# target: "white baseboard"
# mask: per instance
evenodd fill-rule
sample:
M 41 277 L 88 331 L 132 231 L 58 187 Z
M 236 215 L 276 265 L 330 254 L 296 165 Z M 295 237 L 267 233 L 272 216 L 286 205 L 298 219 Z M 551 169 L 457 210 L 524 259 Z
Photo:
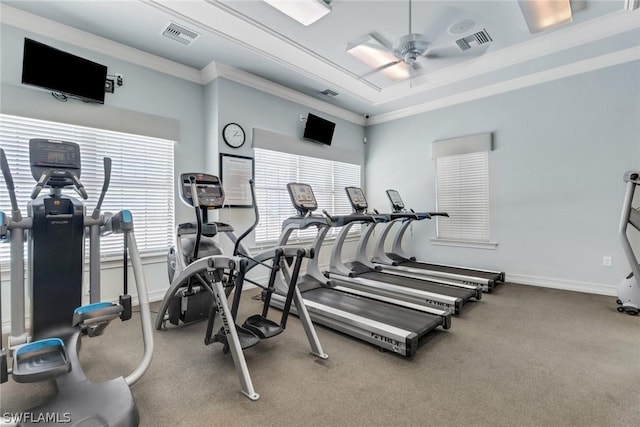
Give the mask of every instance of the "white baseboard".
M 587 293 L 610 296 L 617 296 L 617 286 L 597 283 L 573 281 L 559 279 L 506 273 L 507 282 L 511 282 L 519 284 L 549 288 L 564 290 Z

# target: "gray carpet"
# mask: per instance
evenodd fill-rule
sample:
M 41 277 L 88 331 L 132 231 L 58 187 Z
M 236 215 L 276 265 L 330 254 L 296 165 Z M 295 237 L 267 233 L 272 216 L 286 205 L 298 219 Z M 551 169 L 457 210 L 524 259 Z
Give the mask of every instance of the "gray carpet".
M 293 316 L 284 334 L 244 351 L 260 401 L 252 402 L 239 392 L 239 384 L 230 356 L 222 354 L 220 344 L 203 345 L 204 323 L 155 333 L 156 352 L 150 370 L 133 388 L 143 426 L 371 426 L 394 425 L 423 426 L 437 425 L 504 426 L 640 426 L 640 318 L 616 313 L 614 298 L 511 284 L 506 284 L 468 307 L 464 315 L 454 318 L 451 330 L 436 332 L 423 341 L 413 360 L 378 351 L 375 347 L 317 325 L 318 333 L 329 360 L 318 360 L 309 354 L 309 347 L 299 321 Z M 137 317 L 126 323 L 114 322 L 103 337 L 84 340 L 81 356 L 88 377 L 95 382 L 126 374 L 135 366 L 142 350 Z M 1 413 L 16 411 L 39 402 L 54 390 L 50 385 L 16 383 L 11 380 L 0 388 Z M 244 294 L 241 318 L 259 311 L 259 303 Z M 274 309 L 272 318 L 280 314 Z

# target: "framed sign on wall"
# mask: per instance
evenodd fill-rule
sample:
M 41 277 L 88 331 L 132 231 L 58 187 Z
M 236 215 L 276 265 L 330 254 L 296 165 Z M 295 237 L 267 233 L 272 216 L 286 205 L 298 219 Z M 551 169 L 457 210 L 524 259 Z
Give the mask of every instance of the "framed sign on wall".
M 249 180 L 254 179 L 254 159 L 250 157 L 220 153 L 220 176 L 225 194 L 225 206 L 233 207 L 248 208 L 253 207 Z

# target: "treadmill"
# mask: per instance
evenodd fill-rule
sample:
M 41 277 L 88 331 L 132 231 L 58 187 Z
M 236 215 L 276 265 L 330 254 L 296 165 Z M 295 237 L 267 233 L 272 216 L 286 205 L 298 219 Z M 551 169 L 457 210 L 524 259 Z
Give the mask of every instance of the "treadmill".
M 374 246 L 373 264 L 382 265 L 383 271 L 408 275 L 415 277 L 426 277 L 438 281 L 443 279 L 455 282 L 480 286 L 484 292 L 491 292 L 496 284 L 505 282 L 505 272 L 467 268 L 458 266 L 436 264 L 419 261 L 405 252 L 402 247 L 402 241 L 406 231 L 414 220 L 424 219 L 425 217 L 412 211 L 417 217 L 402 220 L 400 228 L 398 228 L 392 243 L 390 252 L 385 252 L 385 245 L 394 223 L 400 221 L 393 221 L 387 224 L 380 234 Z M 387 190 L 386 193 L 391 203 L 394 214 L 406 212 L 404 203 L 397 190 Z M 433 216 L 449 216 L 445 213 L 429 213 Z
M 338 280 L 350 288 L 406 301 L 421 305 L 449 310 L 453 314 L 460 314 L 464 304 L 474 299 L 479 300 L 482 296 L 482 291 L 478 286 L 453 283 L 442 280 L 438 282 L 397 274 L 383 272 L 381 267 L 375 265 L 368 260 L 366 254 L 366 249 L 374 228 L 378 222 L 387 222 L 399 216 L 404 218 L 407 214 L 366 215 L 367 203 L 363 191 L 356 187 L 347 187 L 346 192 L 354 210 L 354 214 L 343 216 L 332 216 L 324 212 L 329 219 L 332 226 L 342 227 L 332 250 L 330 262 L 330 270 L 325 272 L 325 276 L 333 280 Z M 345 240 L 349 231 L 357 223 L 368 223 L 361 236 L 356 251 L 356 260 L 349 262 L 344 262 L 342 258 L 342 252 Z M 365 217 L 374 217 L 373 221 L 365 221 Z M 352 216 L 359 219 L 355 221 L 351 220 Z
M 448 311 L 421 306 L 392 299 L 384 296 L 378 296 L 374 300 L 368 293 L 346 288 L 337 283 L 331 282 L 321 274 L 318 265 L 318 256 L 326 234 L 330 227 L 328 218 L 311 213 L 317 209 L 317 203 L 311 187 L 307 184 L 291 183 L 287 186 L 293 204 L 298 214 L 285 220 L 280 238 L 276 246 L 286 245 L 291 233 L 296 230 L 316 228 L 318 232 L 312 246 L 316 256 L 308 261 L 305 274 L 298 279 L 298 288 L 312 321 L 407 357 L 414 356 L 420 338 L 438 327 L 449 330 L 451 323 L 451 316 Z M 286 287 L 281 280 L 277 285 L 278 292 L 272 295 L 270 304 L 282 310 L 285 301 Z M 297 307 L 292 307 L 290 312 L 297 313 Z

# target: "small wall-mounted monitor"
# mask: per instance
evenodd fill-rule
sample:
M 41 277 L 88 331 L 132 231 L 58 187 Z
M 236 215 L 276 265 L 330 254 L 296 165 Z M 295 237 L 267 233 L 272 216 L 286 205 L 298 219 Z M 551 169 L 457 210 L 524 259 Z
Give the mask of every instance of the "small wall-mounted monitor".
M 303 136 L 304 139 L 320 143 L 327 145 L 331 145 L 332 140 L 335 128 L 335 123 L 317 116 L 309 112 Z
M 43 88 L 87 101 L 91 102 L 104 103 L 105 91 L 105 85 L 108 67 L 57 49 L 25 37 L 22 76 L 22 83 Z

